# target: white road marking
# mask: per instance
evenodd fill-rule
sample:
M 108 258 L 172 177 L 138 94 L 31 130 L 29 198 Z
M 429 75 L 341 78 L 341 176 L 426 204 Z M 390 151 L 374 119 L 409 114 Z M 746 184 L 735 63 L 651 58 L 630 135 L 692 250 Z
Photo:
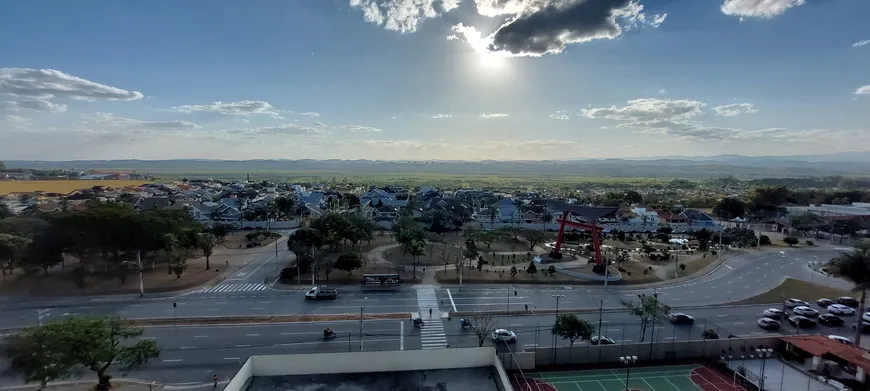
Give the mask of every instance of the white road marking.
M 448 296 L 452 306 L 453 312 L 457 312 L 456 306 L 450 290 L 451 289 L 447 289 Z
M 731 270 L 734 270 L 731 266 L 727 265 L 723 265 L 726 267 Z
M 260 336 L 260 334 L 246 334 L 247 337 L 256 337 Z
M 400 321 L 400 350 L 404 350 L 404 321 Z
M 240 345 L 236 345 L 234 346 L 238 348 L 247 347 L 251 347 L 251 345 L 245 344 L 238 344 Z
M 208 336 L 202 335 L 197 335 L 199 336 L 194 336 L 194 338 L 205 338 Z
M 166 359 L 162 360 L 162 362 L 179 362 L 183 360 L 181 359 Z
M 227 357 L 229 358 L 224 358 L 224 360 L 238 360 L 241 358 L 237 357 Z
M 184 346 L 180 347 L 180 349 L 194 349 L 197 347 L 187 346 Z

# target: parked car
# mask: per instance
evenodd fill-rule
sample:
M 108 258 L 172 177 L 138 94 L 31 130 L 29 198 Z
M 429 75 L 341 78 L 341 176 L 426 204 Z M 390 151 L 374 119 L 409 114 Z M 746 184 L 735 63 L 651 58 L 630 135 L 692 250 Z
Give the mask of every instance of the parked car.
M 797 306 L 792 309 L 793 313 L 797 315 L 808 317 L 815 317 L 819 315 L 819 312 L 816 310 L 807 306 Z
M 812 319 L 800 315 L 796 315 L 789 318 L 788 320 L 791 325 L 800 328 L 811 328 L 816 327 L 817 323 Z
M 612 339 L 607 337 L 603 337 L 593 336 L 590 340 L 590 344 L 595 345 L 606 345 L 617 344 L 615 343 L 617 342 Z
M 512 331 L 504 329 L 497 329 L 493 331 L 491 337 L 494 342 L 516 342 L 517 338 L 516 334 Z
M 830 305 L 834 303 L 835 302 L 831 300 L 826 298 L 822 298 L 817 300 L 817 305 L 821 307 L 826 308 Z
M 832 327 L 838 327 L 842 326 L 845 322 L 842 318 L 832 314 L 821 314 L 818 318 L 818 323 L 821 324 Z
M 757 323 L 762 329 L 769 330 L 779 330 L 782 324 L 778 321 L 770 318 L 765 317 L 758 319 Z
M 770 308 L 765 310 L 764 309 L 763 316 L 771 319 L 775 319 L 779 320 L 784 319 L 785 315 L 785 314 L 782 310 L 774 308 Z
M 686 314 L 682 313 L 670 313 L 669 318 L 670 322 L 676 325 L 681 324 L 694 324 L 694 318 Z
M 828 338 L 839 342 L 847 345 L 851 345 L 853 344 L 851 340 L 845 337 L 840 336 L 836 335 L 828 335 Z
M 832 304 L 827 307 L 827 311 L 832 314 L 839 315 L 853 315 L 856 313 L 855 309 L 842 304 Z
M 850 297 L 840 297 L 837 299 L 837 303 L 843 305 L 853 308 L 857 308 L 860 304 L 857 299 Z
M 809 303 L 806 302 L 798 299 L 790 298 L 792 299 L 787 299 L 785 302 L 785 306 L 788 308 L 793 308 L 799 306 L 809 306 Z
M 866 322 L 870 322 L 870 312 L 864 312 L 862 315 L 862 320 Z
M 861 332 L 864 333 L 870 333 L 870 323 L 863 321 L 861 323 L 862 327 Z M 857 325 L 853 324 L 852 328 L 855 330 Z

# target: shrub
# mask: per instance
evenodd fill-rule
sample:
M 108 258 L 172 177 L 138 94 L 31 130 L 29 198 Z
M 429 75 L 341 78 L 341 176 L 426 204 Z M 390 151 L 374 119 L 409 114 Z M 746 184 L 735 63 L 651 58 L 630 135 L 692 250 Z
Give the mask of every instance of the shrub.
M 814 242 L 811 240 L 806 240 L 805 243 L 808 246 L 814 246 Z
M 765 235 L 761 235 L 760 238 L 760 244 L 763 245 L 771 245 L 771 240 L 769 236 Z
M 790 246 L 790 247 L 799 243 L 799 239 L 795 237 L 789 236 L 790 237 L 785 237 L 783 238 L 783 242 Z

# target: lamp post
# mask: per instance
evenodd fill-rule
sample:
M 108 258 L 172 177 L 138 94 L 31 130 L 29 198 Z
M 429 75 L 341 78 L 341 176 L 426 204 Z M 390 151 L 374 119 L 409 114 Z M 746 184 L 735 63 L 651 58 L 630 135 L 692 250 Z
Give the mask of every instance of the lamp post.
M 630 367 L 638 361 L 638 356 L 620 356 L 619 359 L 626 367 L 625 390 L 628 391 L 630 390 L 629 384 L 630 378 Z
M 559 309 L 559 303 L 560 299 L 564 297 L 564 295 L 552 295 L 552 297 L 556 299 L 556 309 L 555 316 L 556 314 L 556 319 L 558 319 Z M 557 335 L 553 334 L 553 338 L 552 340 L 553 346 L 552 350 L 553 354 L 553 362 L 555 365 L 556 357 L 556 336 Z
M 761 346 L 759 348 L 755 349 L 755 353 L 761 358 L 762 362 L 761 369 L 761 373 L 759 381 L 759 390 L 764 390 L 765 375 L 766 359 L 773 356 L 775 350 Z

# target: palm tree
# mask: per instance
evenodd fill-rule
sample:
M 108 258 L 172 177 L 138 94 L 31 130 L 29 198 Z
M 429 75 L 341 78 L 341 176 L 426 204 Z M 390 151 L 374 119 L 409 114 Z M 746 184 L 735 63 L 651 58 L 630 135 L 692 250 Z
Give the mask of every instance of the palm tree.
M 844 253 L 839 257 L 834 259 L 832 263 L 833 269 L 835 274 L 850 281 L 854 284 L 853 290 L 861 292 L 858 309 L 857 319 L 862 319 L 867 288 L 870 288 L 870 249 L 865 248 L 858 248 L 848 252 Z M 854 342 L 856 346 L 860 345 L 860 340 L 862 333 L 862 327 L 857 327 Z
M 416 267 L 419 262 L 419 257 L 425 255 L 425 249 L 424 244 L 422 240 L 415 240 L 411 242 L 409 247 L 408 252 L 413 258 L 413 274 L 416 278 Z
M 213 253 L 213 249 L 217 242 L 216 236 L 210 233 L 201 233 L 198 238 L 199 239 L 197 245 L 202 250 L 204 255 L 206 259 L 206 270 L 210 270 L 210 257 Z
M 545 211 L 542 216 L 542 220 L 544 224 L 544 228 L 546 229 L 546 225 L 553 221 L 554 219 L 554 215 L 547 211 Z

